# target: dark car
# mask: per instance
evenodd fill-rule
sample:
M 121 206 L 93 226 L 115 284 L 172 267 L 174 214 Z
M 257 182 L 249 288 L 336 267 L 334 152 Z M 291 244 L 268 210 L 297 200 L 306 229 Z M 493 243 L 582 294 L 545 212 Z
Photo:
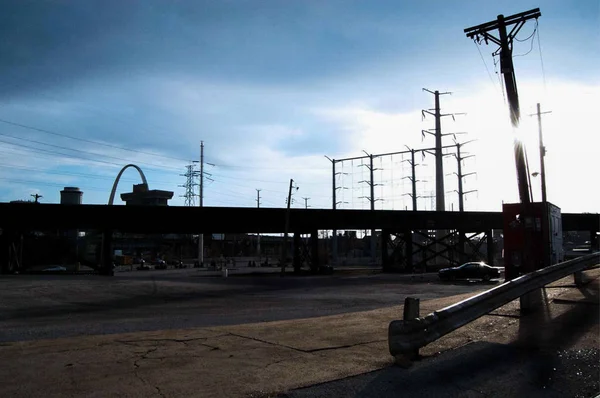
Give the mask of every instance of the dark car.
M 485 281 L 500 277 L 500 271 L 498 268 L 492 267 L 482 262 L 469 262 L 457 267 L 441 269 L 438 274 L 441 280 L 468 279 L 481 279 Z

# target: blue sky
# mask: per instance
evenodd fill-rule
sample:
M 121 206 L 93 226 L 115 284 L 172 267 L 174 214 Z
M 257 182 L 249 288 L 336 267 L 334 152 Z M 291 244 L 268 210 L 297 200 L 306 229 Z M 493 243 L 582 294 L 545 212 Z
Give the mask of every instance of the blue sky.
M 483 61 L 475 44 L 463 34 L 463 28 L 537 7 L 542 11 L 536 39 L 515 44 L 514 55 L 528 53 L 515 59 L 523 113 L 533 113 L 536 101 L 554 113 L 543 117 L 546 137 L 549 199 L 567 211 L 600 211 L 596 186 L 589 179 L 600 142 L 593 134 L 594 101 L 600 100 L 600 9 L 597 1 L 454 1 L 410 2 L 387 1 L 45 1 L 16 1 L 5 2 L 0 24 L 0 200 L 28 199 L 33 192 L 43 194 L 42 202 L 58 202 L 61 186 L 79 186 L 84 192 L 84 203 L 107 203 L 113 179 L 124 164 L 136 163 L 144 170 L 151 188 L 176 191 L 171 205 L 182 205 L 185 164 L 199 158 L 200 140 L 205 142 L 206 169 L 205 206 L 256 206 L 256 189 L 261 189 L 261 205 L 283 207 L 290 177 L 299 185 L 294 206 L 303 206 L 307 197 L 310 207 L 331 207 L 331 165 L 324 155 L 335 158 L 360 156 L 363 150 L 373 153 L 402 151 L 405 145 L 422 148 L 433 144 L 431 138 L 421 142 L 421 129 L 433 127 L 431 119 L 421 120 L 420 108 L 431 108 L 434 99 L 421 88 L 454 92 L 441 100 L 445 111 L 468 113 L 454 121 L 444 119 L 444 132 L 469 131 L 463 140 L 478 139 L 469 148 L 474 157 L 464 162 L 465 171 L 478 173 L 465 179 L 465 190 L 478 190 L 467 197 L 466 209 L 499 210 L 502 201 L 516 201 L 516 180 L 512 158 L 512 134 L 491 54 L 495 46 L 481 46 Z M 377 208 L 410 209 L 407 162 L 401 155 L 379 159 Z M 343 174 L 338 176 L 340 208 L 368 208 L 365 196 L 365 166 L 345 161 Z M 431 208 L 432 159 L 424 158 L 420 167 L 419 208 Z M 536 170 L 535 123 L 526 115 L 520 133 L 530 141 L 530 167 Z M 446 160 L 448 209 L 456 208 L 455 160 Z M 139 179 L 133 170 L 126 171 L 118 190 L 126 193 Z M 527 39 L 536 25 L 531 20 L 517 37 Z

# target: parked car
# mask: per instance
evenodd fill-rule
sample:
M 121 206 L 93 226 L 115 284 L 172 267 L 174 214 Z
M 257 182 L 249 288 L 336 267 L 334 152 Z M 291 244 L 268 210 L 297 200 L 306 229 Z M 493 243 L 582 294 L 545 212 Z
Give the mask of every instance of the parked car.
M 492 279 L 499 278 L 501 273 L 499 268 L 492 267 L 482 262 L 469 262 L 456 267 L 441 269 L 438 273 L 440 279 L 446 281 L 446 280 L 463 279 L 481 279 L 485 281 L 488 281 Z
M 167 269 L 167 265 L 166 261 L 165 261 L 161 259 L 156 259 L 154 268 L 159 270 L 166 269 Z
M 61 271 L 65 271 L 67 270 L 66 267 L 60 266 L 57 266 L 53 267 L 46 268 L 42 271 L 52 272 Z

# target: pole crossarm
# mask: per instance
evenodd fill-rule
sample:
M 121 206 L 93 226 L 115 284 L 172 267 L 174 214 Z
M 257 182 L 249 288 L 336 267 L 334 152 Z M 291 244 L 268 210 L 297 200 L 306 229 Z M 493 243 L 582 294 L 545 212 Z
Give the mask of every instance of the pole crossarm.
M 369 159 L 371 155 L 374 159 L 380 157 L 392 156 L 396 155 L 409 154 L 414 151 L 415 153 L 429 151 L 433 151 L 437 148 L 433 147 L 427 148 L 420 148 L 410 149 L 403 151 L 392 152 L 379 154 L 374 154 L 367 156 L 368 155 L 362 156 L 352 157 L 340 159 L 330 159 L 329 157 L 325 156 L 328 159 L 336 163 L 355 160 Z M 456 144 L 452 144 L 450 145 L 445 145 L 440 148 L 444 149 L 456 147 Z M 367 167 L 370 165 L 363 165 Z M 378 170 L 377 167 L 374 171 Z M 449 133 L 451 135 L 455 133 Z M 476 140 L 471 140 L 471 142 Z M 347 174 L 346 172 L 342 174 Z
M 489 32 L 498 28 L 498 24 L 497 19 L 493 21 L 487 22 L 482 24 L 470 27 L 464 29 L 464 32 L 468 38 L 475 39 L 479 36 L 483 36 L 486 39 L 490 40 L 499 45 L 501 45 L 500 39 L 490 34 Z M 535 18 L 536 19 L 540 17 L 541 13 L 539 8 L 535 8 L 524 12 L 505 17 L 504 20 L 506 26 L 515 25 L 509 34 L 511 38 L 515 36 L 527 20 Z

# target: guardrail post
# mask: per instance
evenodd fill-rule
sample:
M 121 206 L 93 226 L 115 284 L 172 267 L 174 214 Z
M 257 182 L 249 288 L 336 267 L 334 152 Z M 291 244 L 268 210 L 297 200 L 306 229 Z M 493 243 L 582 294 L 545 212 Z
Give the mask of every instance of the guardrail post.
M 581 271 L 579 271 L 574 273 L 574 282 L 576 286 L 582 286 L 583 284 L 583 272 Z
M 520 297 L 520 309 L 522 313 L 530 313 L 535 311 L 541 307 L 543 299 L 542 294 L 542 288 L 537 288 L 528 293 L 525 294 Z
M 403 313 L 403 321 L 408 322 L 417 320 L 420 316 L 420 298 L 406 297 L 405 299 Z M 410 367 L 411 361 L 419 357 L 419 348 L 414 349 L 414 350 L 395 356 L 395 363 L 400 366 L 405 367 Z

